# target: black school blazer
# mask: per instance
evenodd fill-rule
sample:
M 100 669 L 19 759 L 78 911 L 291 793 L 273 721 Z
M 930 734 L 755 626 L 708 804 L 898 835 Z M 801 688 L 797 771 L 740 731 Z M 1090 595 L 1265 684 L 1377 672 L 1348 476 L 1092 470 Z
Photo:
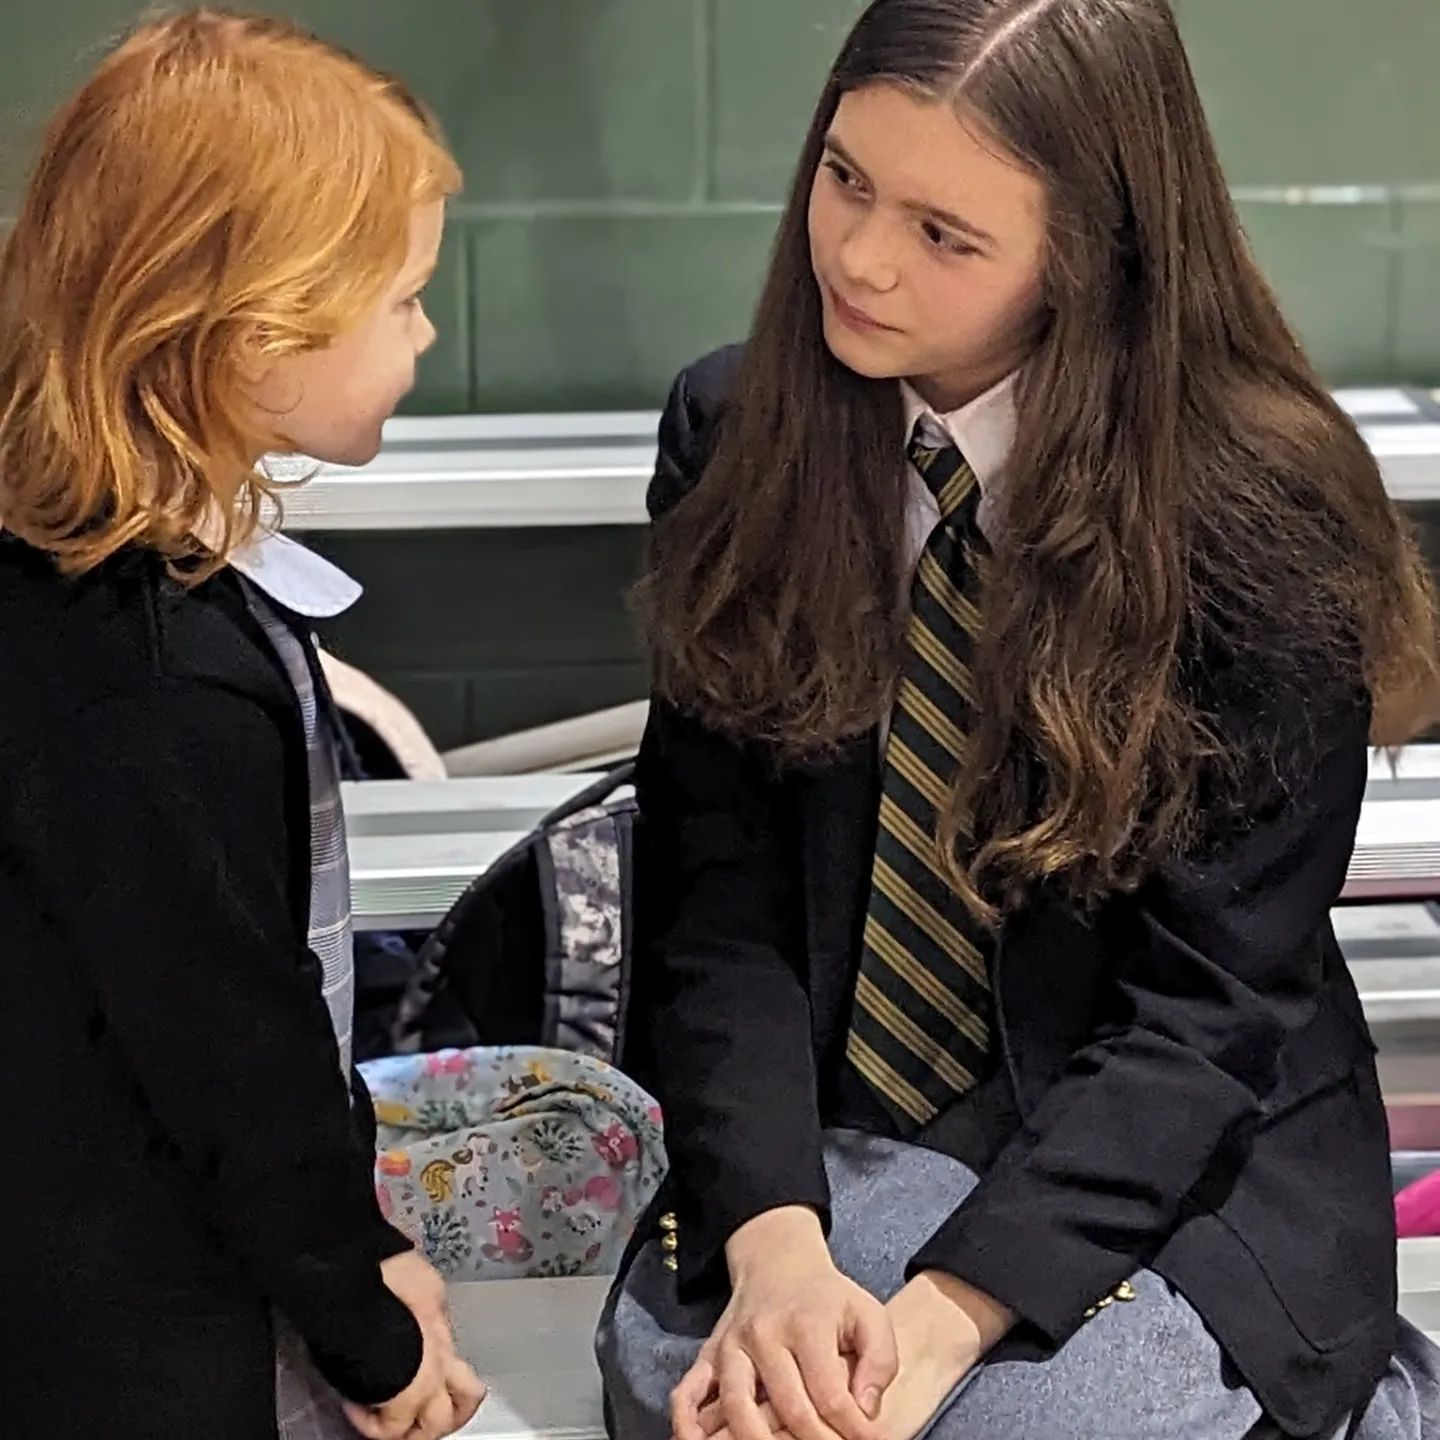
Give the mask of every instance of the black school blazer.
M 331 1383 L 358 1402 L 387 1400 L 412 1380 L 421 1354 L 416 1322 L 380 1279 L 379 1262 L 410 1247 L 381 1217 L 373 1187 L 373 1115 L 361 1085 L 350 1102 L 308 938 L 310 873 L 309 786 L 303 721 L 294 691 L 230 570 L 186 593 L 151 555 L 125 551 L 80 580 L 63 580 L 46 557 L 9 536 L 0 541 L 0 853 L 0 1094 L 10 1151 L 31 1169 L 0 1184 L 0 1383 L 7 1435 L 19 1440 L 96 1428 L 114 1440 L 204 1434 L 223 1440 L 275 1435 L 273 1306 L 286 1313 Z
M 1272 1417 L 1296 1436 L 1318 1433 L 1366 1400 L 1387 1364 L 1396 1332 L 1396 1257 L 1386 1126 L 1368 1029 L 1328 917 L 1345 877 L 1366 779 L 1368 700 L 1351 685 L 1327 680 L 1261 717 L 1255 692 L 1217 672 L 1210 699 L 1222 719 L 1305 727 L 1312 762 L 1222 840 L 1166 865 L 1138 890 L 1082 915 L 1059 894 L 1042 893 L 1005 924 L 994 964 L 999 1045 L 1023 1118 L 980 1185 L 909 1264 L 954 1272 L 1010 1305 L 1041 1343 L 1063 1345 L 1092 1305 L 1140 1267 L 1159 1271 L 1194 1304 Z M 673 1174 L 658 1206 L 679 1212 L 681 1293 L 694 1295 L 724 1283 L 723 1242 L 745 1220 L 776 1205 L 807 1203 L 829 1219 L 820 1137 L 843 1052 L 867 895 L 880 782 L 876 736 L 864 736 L 832 763 L 785 767 L 761 745 L 734 743 L 657 699 L 643 743 L 637 780 L 644 826 L 636 873 L 637 1000 L 632 1063 L 663 1103 Z M 659 518 L 700 479 L 739 356 L 734 348 L 708 357 L 679 376 L 663 417 L 650 512 Z M 922 1140 L 944 1149 L 943 1113 Z

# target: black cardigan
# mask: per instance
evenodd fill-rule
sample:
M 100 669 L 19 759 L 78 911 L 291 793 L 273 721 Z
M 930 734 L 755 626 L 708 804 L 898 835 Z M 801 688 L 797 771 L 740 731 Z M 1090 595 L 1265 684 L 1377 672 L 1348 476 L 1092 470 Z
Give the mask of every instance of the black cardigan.
M 908 1264 L 954 1272 L 1007 1303 L 1045 1345 L 1062 1345 L 1093 1304 L 1139 1267 L 1158 1270 L 1193 1302 L 1269 1413 L 1294 1435 L 1317 1434 L 1363 1403 L 1386 1366 L 1395 1334 L 1395 1245 L 1385 1122 L 1368 1031 L 1327 915 L 1343 884 L 1366 780 L 1368 699 L 1342 679 L 1280 677 L 1270 692 L 1215 670 L 1207 700 L 1226 726 L 1265 724 L 1285 733 L 1279 752 L 1310 757 L 1237 826 L 1087 915 L 1044 888 L 1003 927 L 993 965 L 1000 1056 L 1019 1112 L 978 1188 Z M 635 1006 L 629 1062 L 665 1108 L 672 1175 L 656 1207 L 680 1213 L 679 1284 L 690 1295 L 724 1285 L 723 1241 L 750 1216 L 783 1204 L 809 1204 L 828 1220 L 821 1127 L 843 1117 L 837 1089 L 863 929 L 880 782 L 876 736 L 863 736 L 830 762 L 783 766 L 762 745 L 733 742 L 661 701 L 653 704 L 637 772 L 643 843 L 637 853 Z M 663 418 L 651 509 L 661 525 L 703 473 L 738 358 L 732 350 L 707 358 L 680 376 Z M 942 1111 L 920 1141 L 964 1159 L 974 1129 Z
M 46 557 L 8 536 L 0 548 L 0 923 L 4 1008 L 0 1077 L 9 1153 L 34 1179 L 14 1171 L 0 1191 L 0 1388 L 7 1435 L 61 1434 L 99 1422 L 115 1440 L 191 1433 L 245 1440 L 275 1432 L 271 1305 L 290 1317 L 330 1383 L 362 1404 L 390 1398 L 417 1370 L 421 1343 L 413 1317 L 381 1282 L 379 1262 L 410 1247 L 381 1217 L 373 1188 L 373 1115 L 361 1084 L 345 1085 L 308 935 L 309 801 L 304 731 L 295 694 L 229 571 L 187 594 L 151 555 L 128 551 L 79 581 L 62 580 Z

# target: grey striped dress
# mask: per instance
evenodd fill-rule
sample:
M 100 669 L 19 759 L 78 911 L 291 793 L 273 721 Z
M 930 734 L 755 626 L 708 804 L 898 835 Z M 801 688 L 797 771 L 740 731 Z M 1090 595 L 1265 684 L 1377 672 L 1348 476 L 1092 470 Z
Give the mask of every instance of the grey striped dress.
M 267 591 L 284 590 L 275 597 L 288 605 L 291 587 L 281 585 L 263 564 L 237 563 L 251 612 L 264 631 L 295 688 L 304 725 L 309 771 L 311 880 L 308 944 L 323 969 L 322 992 L 335 1034 L 342 1071 L 348 1084 L 351 1067 L 354 973 L 350 878 L 336 739 L 321 709 L 307 648 L 267 596 Z M 281 1315 L 275 1317 L 277 1352 L 276 1381 L 277 1427 L 280 1440 L 352 1440 L 356 1433 L 344 1418 L 339 1399 L 316 1371 L 301 1340 Z M 344 579 L 328 563 L 297 546 L 285 553 L 284 574 L 303 577 L 313 560 L 319 576 Z

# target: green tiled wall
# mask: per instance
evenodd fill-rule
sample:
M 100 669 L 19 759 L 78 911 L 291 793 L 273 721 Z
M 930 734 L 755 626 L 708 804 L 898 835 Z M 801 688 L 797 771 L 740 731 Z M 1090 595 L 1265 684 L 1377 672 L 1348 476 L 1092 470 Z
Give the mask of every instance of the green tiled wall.
M 645 672 L 621 596 L 638 570 L 644 538 L 638 527 L 605 527 L 596 529 L 334 535 L 311 542 L 366 583 L 366 596 L 350 614 L 325 628 L 326 642 L 385 681 L 422 716 L 436 743 L 443 749 L 474 739 L 634 700 L 645 693 Z
M 822 72 L 863 0 L 272 0 L 272 5 L 409 77 L 440 112 L 468 175 L 430 307 L 442 332 L 410 407 L 425 411 L 655 407 L 676 367 L 705 348 L 743 333 L 791 167 Z M 1440 379 L 1440 0 L 1180 0 L 1181 17 L 1201 87 L 1256 251 L 1306 340 L 1333 383 Z M 446 743 L 638 694 L 640 669 L 618 596 L 637 563 L 640 537 L 624 532 L 331 538 L 368 583 L 371 595 L 338 643 L 412 698 Z M 103 41 L 142 7 L 135 0 L 2 0 L 7 45 L 0 53 L 0 213 L 11 203 L 41 119 Z M 502 646 L 493 633 L 500 613 L 509 627 Z M 514 624 L 518 589 L 529 622 Z

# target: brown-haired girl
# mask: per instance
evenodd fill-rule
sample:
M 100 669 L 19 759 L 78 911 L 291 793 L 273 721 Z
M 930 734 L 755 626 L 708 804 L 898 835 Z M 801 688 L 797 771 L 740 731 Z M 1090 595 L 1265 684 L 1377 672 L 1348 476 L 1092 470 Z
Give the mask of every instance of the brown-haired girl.
M 673 1174 L 616 1287 L 598 1337 L 614 1434 L 622 1440 L 1045 1437 L 1415 1436 L 1437 1417 L 1433 1352 L 1398 1320 L 1386 1124 L 1365 1019 L 1327 917 L 1345 877 L 1367 773 L 1367 738 L 1395 742 L 1422 716 L 1438 675 L 1432 588 L 1364 443 L 1317 379 L 1244 244 L 1167 0 L 875 0 L 848 39 L 819 102 L 749 342 L 682 373 L 662 420 L 651 568 L 641 594 L 657 686 L 639 774 L 637 1072 L 663 1103 Z
M 0 722 L 0 902 L 7 1026 L 0 1067 L 9 1145 L 36 1177 L 2 1187 L 0 1430 L 14 1440 L 91 1433 L 118 1440 L 440 1436 L 467 1422 L 483 1392 L 453 1346 L 439 1277 L 381 1217 L 373 1185 L 373 1113 L 348 1057 L 353 981 L 345 842 L 334 747 L 307 621 L 345 607 L 359 588 L 311 554 L 259 528 L 270 483 L 256 463 L 274 451 L 354 464 L 368 460 L 434 335 L 420 303 L 459 172 L 424 111 L 397 82 L 282 22 L 202 10 L 145 23 L 113 51 L 52 123 L 0 258 L 0 656 L 7 697 Z

